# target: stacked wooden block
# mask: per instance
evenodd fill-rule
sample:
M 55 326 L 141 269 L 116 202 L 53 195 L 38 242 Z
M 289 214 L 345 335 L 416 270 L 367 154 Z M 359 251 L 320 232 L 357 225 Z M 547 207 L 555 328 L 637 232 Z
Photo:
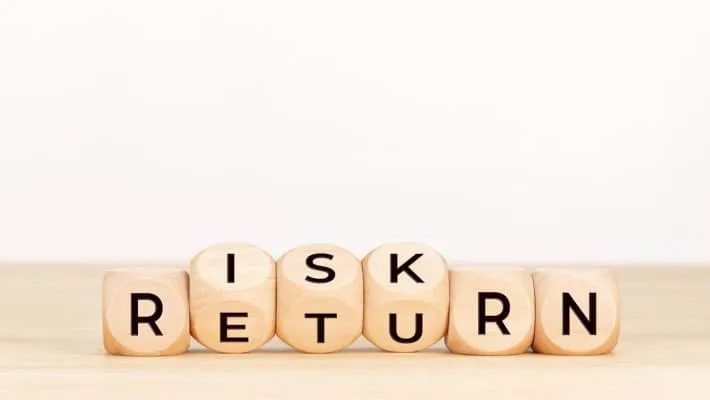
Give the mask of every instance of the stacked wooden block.
M 618 287 L 609 271 L 594 269 L 539 269 L 531 271 L 515 267 L 449 267 L 444 257 L 432 248 L 420 243 L 389 243 L 374 249 L 361 260 L 346 249 L 330 244 L 312 244 L 292 249 L 275 261 L 266 251 L 252 245 L 236 243 L 213 246 L 202 251 L 192 259 L 189 269 L 121 269 L 107 272 L 103 284 L 103 336 L 105 349 L 109 354 L 140 356 L 176 355 L 188 351 L 192 338 L 213 351 L 225 353 L 247 353 L 259 349 L 276 335 L 295 350 L 310 353 L 332 353 L 346 348 L 362 335 L 381 350 L 392 352 L 417 352 L 432 346 L 443 338 L 451 353 L 474 355 L 515 355 L 532 351 L 548 354 L 577 355 L 605 354 L 611 352 L 618 342 L 620 318 Z

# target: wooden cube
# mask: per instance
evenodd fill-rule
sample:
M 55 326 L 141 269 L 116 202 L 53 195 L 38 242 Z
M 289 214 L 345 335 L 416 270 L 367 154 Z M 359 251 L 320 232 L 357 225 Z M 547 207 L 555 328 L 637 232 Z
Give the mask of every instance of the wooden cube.
M 536 323 L 533 350 L 540 353 L 563 355 L 596 355 L 610 353 L 617 344 L 620 330 L 620 309 L 618 288 L 615 279 L 608 270 L 600 269 L 541 269 L 533 273 L 536 301 Z
M 128 268 L 108 271 L 103 279 L 102 308 L 103 341 L 105 349 L 109 354 L 139 356 L 157 356 L 176 355 L 186 352 L 190 346 L 188 295 L 188 275 L 186 271 L 178 269 L 146 268 Z
M 384 351 L 397 352 L 416 352 L 430 347 L 443 337 L 447 329 L 449 301 L 449 281 L 446 260 L 435 250 L 425 244 L 415 243 L 388 243 L 373 249 L 363 260 L 365 306 L 363 335 L 373 344 Z
M 450 269 L 450 301 L 449 326 L 445 343 L 449 350 L 454 353 L 473 355 L 513 355 L 527 352 L 532 344 L 535 322 L 535 301 L 533 284 L 531 273 L 522 268 L 498 266 L 491 267 L 462 266 Z
M 193 337 L 202 345 L 212 350 L 223 353 L 245 353 L 258 349 L 274 337 L 275 329 L 276 295 L 275 264 L 273 258 L 259 247 L 244 243 L 226 243 L 212 246 L 203 250 L 192 259 L 190 265 L 190 297 L 191 331 Z
M 360 260 L 350 252 L 340 247 L 330 244 L 311 244 L 292 249 L 277 260 L 277 335 L 287 344 L 300 351 L 310 353 L 331 353 L 345 348 L 361 336 L 363 316 L 363 287 L 362 268 Z

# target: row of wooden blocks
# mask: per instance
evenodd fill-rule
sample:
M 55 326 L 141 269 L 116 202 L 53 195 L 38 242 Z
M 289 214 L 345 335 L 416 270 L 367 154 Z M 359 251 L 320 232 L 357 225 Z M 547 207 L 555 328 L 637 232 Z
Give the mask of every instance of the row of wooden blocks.
M 232 243 L 209 247 L 195 256 L 187 269 L 153 268 L 133 268 L 112 270 L 106 273 L 103 284 L 103 340 L 106 351 L 111 354 L 141 356 L 175 355 L 188 351 L 192 337 L 206 348 L 223 353 L 246 353 L 259 349 L 276 335 L 295 350 L 310 353 L 332 353 L 346 348 L 362 335 L 379 349 L 391 352 L 415 352 L 426 349 L 442 339 L 451 353 L 475 355 L 513 355 L 531 351 L 547 354 L 580 355 L 605 354 L 611 352 L 618 342 L 620 320 L 618 287 L 610 271 L 603 269 L 538 269 L 530 271 L 517 267 L 451 267 L 440 253 L 425 244 L 415 243 L 388 243 L 376 248 L 360 259 L 346 249 L 330 244 L 311 244 L 292 249 L 275 261 L 267 252 L 250 244 Z

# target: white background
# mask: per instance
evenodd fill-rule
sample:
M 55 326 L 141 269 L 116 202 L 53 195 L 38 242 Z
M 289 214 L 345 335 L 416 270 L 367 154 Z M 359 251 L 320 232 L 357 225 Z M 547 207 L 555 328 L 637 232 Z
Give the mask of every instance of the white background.
M 0 262 L 186 261 L 203 247 L 227 240 L 255 243 L 277 256 L 293 246 L 316 241 L 336 242 L 360 255 L 382 242 L 406 240 L 426 241 L 452 260 L 541 262 L 548 261 L 710 261 L 710 3 L 706 1 L 342 1 L 60 1 L 0 0 Z

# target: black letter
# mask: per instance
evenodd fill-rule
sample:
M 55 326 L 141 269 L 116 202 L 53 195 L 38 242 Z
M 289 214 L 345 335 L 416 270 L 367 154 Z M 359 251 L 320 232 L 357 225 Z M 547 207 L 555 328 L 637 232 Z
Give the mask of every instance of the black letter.
M 228 329 L 243 330 L 246 328 L 244 324 L 228 324 L 228 318 L 233 317 L 241 317 L 243 318 L 248 317 L 248 313 L 244 312 L 232 312 L 230 313 L 220 312 L 220 342 L 247 342 L 250 340 L 246 337 L 228 337 Z
M 337 318 L 337 313 L 305 313 L 304 316 L 306 318 L 317 318 L 317 343 L 325 343 L 325 318 Z
M 335 271 L 327 266 L 322 266 L 314 264 L 314 260 L 320 258 L 325 258 L 331 260 L 335 257 L 331 254 L 323 253 L 316 253 L 308 256 L 306 260 L 306 265 L 310 268 L 326 273 L 326 277 L 322 278 L 315 278 L 308 276 L 305 278 L 308 282 L 317 283 L 327 283 L 332 281 L 335 277 Z
M 131 324 L 131 336 L 138 336 L 138 327 L 140 323 L 147 323 L 151 328 L 155 336 L 164 336 L 155 322 L 162 316 L 163 310 L 163 305 L 161 300 L 157 295 L 150 293 L 131 293 L 130 299 L 131 303 L 131 312 L 130 316 Z M 155 309 L 152 315 L 148 316 L 138 316 L 139 308 L 139 300 L 148 300 L 153 302 L 155 306 Z
M 415 332 L 411 337 L 407 338 L 403 338 L 398 335 L 397 330 L 397 315 L 394 313 L 389 313 L 389 332 L 392 339 L 399 343 L 407 344 L 416 342 L 420 339 L 423 333 L 423 316 L 420 312 L 415 314 Z
M 503 322 L 510 312 L 510 304 L 508 299 L 504 294 L 497 292 L 479 292 L 478 297 L 478 325 L 479 335 L 486 335 L 486 322 L 495 322 L 504 335 L 510 335 L 509 331 Z M 500 314 L 491 316 L 486 315 L 485 304 L 487 299 L 497 300 L 502 303 L 502 310 Z
M 232 253 L 228 253 L 227 256 L 227 283 L 234 283 L 235 281 L 235 255 Z
M 401 272 L 406 272 L 415 282 L 420 283 L 424 283 L 424 281 L 415 273 L 409 267 L 424 254 L 418 253 L 413 256 L 400 266 L 398 266 L 398 255 L 393 253 L 394 254 L 390 254 L 390 283 L 398 283 L 398 277 Z
M 562 297 L 563 318 L 562 325 L 563 335 L 570 335 L 570 309 L 572 309 L 586 330 L 592 335 L 597 335 L 596 316 L 596 292 L 589 293 L 590 315 L 588 319 L 586 317 L 581 309 L 568 292 L 563 292 Z

